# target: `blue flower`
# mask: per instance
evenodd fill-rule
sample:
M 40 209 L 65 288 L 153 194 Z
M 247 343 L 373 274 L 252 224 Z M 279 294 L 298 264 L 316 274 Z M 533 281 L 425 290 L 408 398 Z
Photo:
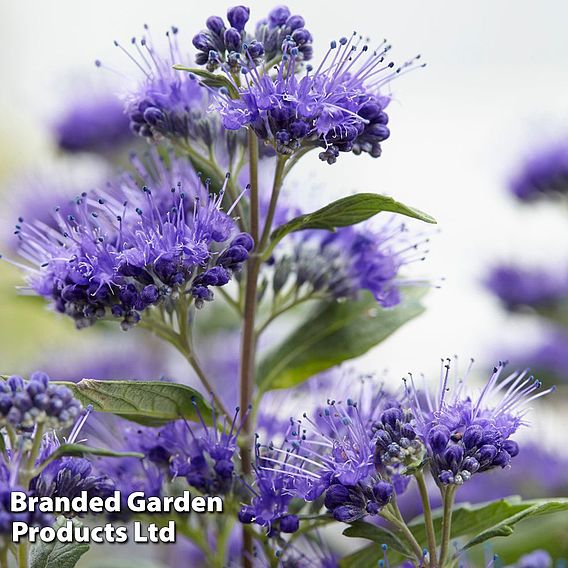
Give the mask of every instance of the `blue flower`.
M 203 493 L 210 494 L 228 493 L 232 487 L 234 474 L 234 460 L 238 447 L 237 441 L 240 431 L 237 421 L 240 411 L 237 407 L 231 425 L 219 424 L 215 412 L 212 426 L 207 426 L 202 418 L 196 404 L 196 410 L 200 418 L 200 424 L 196 426 L 182 420 L 170 424 L 164 427 L 159 433 L 162 445 L 170 453 L 169 468 L 173 477 L 185 477 L 188 483 Z
M 5 381 L 0 381 L 0 426 L 10 426 L 18 431 L 24 431 L 33 428 L 35 424 L 43 424 L 48 428 L 60 429 L 68 427 L 74 423 L 82 409 L 81 403 L 74 398 L 70 388 L 52 383 L 46 373 L 34 372 L 28 381 L 19 376 L 11 376 Z
M 282 506 L 281 515 L 293 497 L 312 502 L 324 494 L 325 505 L 338 521 L 350 522 L 368 515 L 377 515 L 390 500 L 396 491 L 406 490 L 407 481 L 400 481 L 401 475 L 397 472 L 378 471 L 375 464 L 375 416 L 380 414 L 380 409 L 390 404 L 390 398 L 380 389 L 373 393 L 370 413 L 361 414 L 358 403 L 349 398 L 345 403 L 331 401 L 312 419 L 305 414 L 301 421 L 291 420 L 284 443 L 279 449 L 272 444 L 267 447 L 258 468 L 262 475 L 278 480 L 278 487 L 282 488 L 279 502 Z
M 506 468 L 519 452 L 519 445 L 509 438 L 525 423 L 524 416 L 530 402 L 547 394 L 555 389 L 541 390 L 541 383 L 525 372 L 516 372 L 503 379 L 500 378 L 506 363 L 499 363 L 479 395 L 473 396 L 466 392 L 467 375 L 462 379 L 457 376 L 451 386 L 449 360 L 445 361 L 442 369 L 438 394 L 434 399 L 426 392 L 418 391 L 412 382 L 407 391 L 408 402 L 416 419 L 415 429 L 427 447 L 430 468 L 435 479 L 440 485 L 460 485 L 469 480 L 474 474 L 497 468 Z
M 357 298 L 362 290 L 369 290 L 382 307 L 393 307 L 401 302 L 399 288 L 406 284 L 421 284 L 416 280 L 406 280 L 400 273 L 405 265 L 424 258 L 419 248 L 422 243 L 409 244 L 405 235 L 407 227 L 389 222 L 377 228 L 368 222 L 355 227 L 343 227 L 333 233 L 317 230 L 303 232 L 294 237 L 291 253 L 283 246 L 276 249 L 273 261 L 273 290 L 278 294 L 286 284 L 290 283 L 299 289 L 302 295 L 309 294 L 323 295 L 334 299 Z
M 366 44 L 357 53 L 359 41 L 355 35 L 348 39 L 343 37 L 338 44 L 334 42 L 315 72 L 309 65 L 300 78 L 298 64 L 301 59 L 299 47 L 286 47 L 280 63 L 274 75 L 256 67 L 253 57 L 247 53 L 249 66 L 241 68 L 245 79 L 240 85 L 228 74 L 237 96 L 225 89 L 212 90 L 217 100 L 216 108 L 222 116 L 225 129 L 236 130 L 245 126 L 251 126 L 259 138 L 268 142 L 281 154 L 290 155 L 301 149 L 305 151 L 319 146 L 324 149 L 318 157 L 331 164 L 335 162 L 340 152 L 368 153 L 375 158 L 381 155 L 381 143 L 389 137 L 388 116 L 385 111 L 390 99 L 380 93 L 380 88 L 414 63 L 409 62 L 395 69 L 393 63 L 385 63 L 385 55 L 391 47 L 383 43 L 371 54 Z
M 299 520 L 297 516 L 289 513 L 288 508 L 294 496 L 296 478 L 293 474 L 296 468 L 285 461 L 279 462 L 272 446 L 264 447 L 257 443 L 255 449 L 254 481 L 252 485 L 245 484 L 253 496 L 250 504 L 243 506 L 238 515 L 240 522 L 247 524 L 253 523 L 266 528 L 269 536 L 275 536 L 281 532 L 288 533 L 296 532 L 299 527 Z
M 145 25 L 145 33 L 141 39 L 133 38 L 131 42 L 132 46 L 132 53 L 126 50 L 122 45 L 115 41 L 115 45 L 120 48 L 142 73 L 143 78 L 138 87 L 127 94 L 125 110 L 130 122 L 130 128 L 136 134 L 146 138 L 158 141 L 164 137 L 187 139 L 197 137 L 198 124 L 204 110 L 205 94 L 192 74 L 178 72 L 172 67 L 176 64 L 191 65 L 189 57 L 183 53 L 178 44 L 178 29 L 173 27 L 166 34 L 169 47 L 162 53 L 156 48 L 150 38 L 149 29 Z M 97 65 L 102 65 L 98 60 Z
M 58 119 L 54 127 L 54 132 L 59 149 L 69 153 L 90 152 L 106 155 L 120 148 L 133 139 L 129 126 L 129 120 L 124 111 L 123 104 L 116 96 L 105 94 L 83 98 L 78 102 L 68 108 Z
M 214 71 L 221 67 L 225 70 L 238 73 L 243 66 L 249 66 L 252 61 L 255 66 L 265 62 L 269 66 L 277 62 L 281 58 L 284 51 L 293 47 L 298 50 L 298 58 L 306 61 L 312 58 L 312 35 L 305 27 L 305 20 L 300 15 L 293 15 L 286 6 L 278 6 L 269 13 L 268 18 L 257 23 L 254 35 L 249 34 L 245 29 L 250 17 L 250 8 L 243 6 L 234 6 L 227 11 L 228 26 L 220 16 L 210 16 L 206 22 L 206 28 L 193 36 L 193 45 L 197 49 L 196 64 L 205 65 L 209 71 Z
M 494 268 L 486 280 L 486 285 L 501 301 L 510 311 L 525 307 L 540 308 L 554 305 L 568 296 L 568 272 L 553 272 L 540 269 L 523 268 L 510 265 L 502 265 Z
M 63 496 L 72 499 L 81 495 L 83 491 L 87 492 L 88 498 L 97 497 L 105 498 L 111 495 L 115 488 L 114 482 L 102 472 L 96 471 L 96 467 L 86 458 L 64 457 L 51 462 L 42 470 L 41 474 L 31 481 L 30 488 L 35 494 L 41 497 L 51 497 Z M 58 441 L 53 448 L 54 449 L 59 445 Z
M 58 209 L 54 213 L 59 230 L 20 220 L 17 230 L 21 244 L 21 255 L 37 266 L 29 269 L 29 285 L 36 293 L 51 300 L 56 310 L 71 316 L 79 327 L 88 326 L 105 317 L 120 318 L 122 329 L 128 329 L 138 323 L 144 310 L 157 304 L 174 302 L 178 294 L 188 294 L 198 307 L 213 299 L 212 287 L 225 285 L 241 267 L 253 245 L 251 237 L 237 231 L 236 224 L 229 215 L 221 211 L 224 186 L 217 197 L 210 194 L 209 179 L 203 185 L 194 173 L 180 179 L 173 186 L 168 179 L 160 179 L 151 186 L 139 186 L 133 178 L 121 178 L 119 182 L 96 194 L 83 193 L 76 200 L 74 212 L 64 218 Z M 152 169 L 148 166 L 146 178 L 152 180 Z
M 511 183 L 511 191 L 521 201 L 530 202 L 544 198 L 551 198 L 564 196 L 568 195 L 568 140 L 563 139 L 551 144 L 547 147 L 534 151 L 532 156 L 526 161 Z

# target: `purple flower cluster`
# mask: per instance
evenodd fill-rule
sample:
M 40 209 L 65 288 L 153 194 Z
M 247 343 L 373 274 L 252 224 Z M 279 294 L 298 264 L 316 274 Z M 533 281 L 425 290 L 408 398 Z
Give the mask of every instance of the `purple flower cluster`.
M 49 377 L 45 373 L 37 372 L 31 375 L 28 381 L 19 376 L 11 376 L 5 381 L 0 381 L 0 426 L 9 426 L 17 430 L 28 430 L 36 424 L 44 424 L 48 428 L 66 428 L 73 424 L 82 410 L 81 404 L 74 398 L 72 393 L 67 387 L 50 383 Z
M 243 506 L 238 515 L 240 522 L 246 524 L 253 523 L 266 528 L 268 536 L 275 536 L 281 533 L 295 533 L 299 527 L 299 520 L 297 515 L 288 513 L 288 508 L 295 494 L 296 483 L 295 466 L 280 462 L 279 452 L 285 450 L 278 450 L 272 445 L 264 448 L 258 443 L 255 448 L 254 485 L 247 485 L 252 495 L 251 503 Z
M 449 359 L 442 366 L 439 391 L 434 399 L 426 392 L 419 392 L 412 383 L 407 392 L 409 403 L 416 418 L 416 430 L 426 445 L 430 468 L 435 479 L 440 485 L 460 485 L 467 481 L 475 474 L 497 468 L 506 468 L 519 452 L 519 445 L 509 438 L 524 424 L 523 419 L 528 403 L 554 390 L 541 390 L 541 382 L 523 372 L 516 372 L 501 380 L 501 375 L 506 364 L 500 362 L 479 395 L 474 398 L 465 392 L 466 379 L 461 379 L 456 374 L 453 388 L 450 384 L 450 372 Z
M 279 525 L 281 532 L 293 532 L 298 529 L 297 516 L 288 514 L 288 507 L 294 497 L 310 502 L 325 494 L 325 505 L 338 521 L 350 522 L 368 515 L 377 515 L 384 506 L 390 502 L 395 490 L 404 490 L 405 484 L 400 484 L 397 476 L 382 477 L 377 471 L 374 464 L 375 446 L 371 416 L 363 416 L 357 403 L 349 399 L 344 403 L 331 401 L 312 419 L 305 415 L 302 421 L 291 420 L 285 442 L 280 449 L 271 444 L 267 447 L 257 446 L 256 484 L 253 489 L 255 496 L 250 504 L 242 509 L 240 517 L 242 522 L 252 522 L 269 527 L 269 532 L 274 532 Z M 382 405 L 387 399 L 380 390 L 373 400 Z M 286 521 L 282 529 L 282 518 Z
M 197 49 L 196 64 L 203 65 L 212 72 L 221 67 L 231 73 L 236 73 L 252 64 L 256 67 L 266 60 L 268 65 L 276 63 L 287 49 L 297 49 L 299 58 L 306 61 L 312 58 L 312 36 L 305 27 L 305 21 L 300 15 L 292 15 L 287 6 L 279 6 L 273 9 L 266 18 L 257 23 L 254 36 L 247 33 L 245 28 L 250 16 L 250 8 L 243 6 L 234 6 L 227 11 L 228 27 L 220 16 L 210 16 L 206 22 L 206 29 L 196 34 L 193 39 L 193 45 Z
M 199 410 L 196 406 L 201 422 L 198 426 L 190 424 L 186 421 L 178 421 L 165 426 L 159 433 L 162 444 L 169 454 L 169 469 L 173 478 L 184 477 L 190 486 L 194 487 L 204 494 L 224 494 L 229 492 L 233 486 L 234 468 L 234 460 L 238 448 L 237 441 L 241 428 L 237 425 L 240 411 L 238 407 L 230 425 L 219 424 L 214 412 L 213 426 L 207 426 L 201 417 Z
M 511 183 L 511 191 L 520 200 L 529 202 L 548 197 L 565 196 L 568 192 L 568 140 L 562 140 L 535 153 L 523 166 Z
M 76 199 L 73 213 L 63 217 L 57 207 L 54 214 L 58 226 L 57 230 L 20 219 L 16 230 L 21 242 L 20 254 L 37 266 L 30 270 L 29 284 L 36 293 L 51 300 L 57 310 L 72 317 L 78 327 L 90 326 L 99 319 L 112 317 L 120 319 L 122 328 L 127 329 L 139 322 L 142 312 L 148 307 L 175 300 L 179 294 L 188 294 L 199 308 L 214 297 L 210 287 L 226 285 L 246 259 L 254 243 L 247 233 L 238 233 L 233 219 L 221 210 L 224 186 L 217 197 L 210 194 L 209 180 L 204 183 L 194 174 L 177 180 L 175 186 L 162 178 L 150 187 L 139 186 L 133 178 L 124 178 L 97 195 L 84 193 Z M 144 177 L 152 180 L 150 167 Z
M 89 498 L 97 496 L 105 498 L 111 495 L 114 489 L 114 482 L 103 473 L 98 473 L 93 465 L 87 458 L 64 457 L 52 461 L 43 469 L 39 475 L 30 482 L 30 489 L 37 495 L 41 497 L 48 497 L 65 496 L 71 499 L 76 496 L 80 496 L 82 491 L 86 491 Z M 60 442 L 54 433 L 47 433 L 42 440 L 42 448 L 37 463 L 40 464 L 44 461 L 60 446 Z M 73 434 L 69 442 L 73 442 L 77 434 Z
M 20 377 L 12 376 L 2 383 L 1 405 L 4 411 L 9 408 L 3 423 L 9 430 L 9 436 L 5 429 L 1 435 L 3 451 L 0 455 L 0 534 L 10 533 L 12 522 L 21 521 L 34 526 L 47 526 L 53 523 L 53 517 L 37 511 L 14 514 L 10 508 L 10 492 L 23 491 L 31 496 L 50 497 L 58 496 L 72 498 L 86 491 L 90 497 L 96 496 L 105 497 L 111 494 L 114 485 L 106 475 L 96 473 L 93 464 L 85 458 L 65 457 L 51 460 L 52 456 L 60 445 L 56 430 L 73 426 L 67 441 L 74 444 L 81 429 L 92 410 L 90 406 L 84 411 L 67 387 L 53 384 L 45 373 L 35 372 L 27 382 Z M 31 480 L 23 475 L 23 465 L 32 462 L 37 472 Z
M 55 124 L 54 128 L 57 145 L 61 150 L 71 153 L 88 152 L 106 155 L 122 147 L 132 139 L 132 134 L 129 128 L 129 121 L 124 111 L 122 102 L 116 97 L 112 95 L 95 95 L 81 100 L 68 108 Z
M 338 43 L 334 41 L 318 68 L 314 71 L 311 66 L 306 66 L 306 73 L 300 77 L 300 63 L 305 57 L 304 50 L 292 40 L 283 44 L 283 54 L 275 73 L 257 67 L 254 54 L 249 53 L 251 48 L 246 49 L 246 64 L 241 68 L 245 81 L 237 81 L 230 69 L 224 69 L 232 86 L 231 92 L 224 88 L 217 90 L 211 89 L 217 101 L 217 109 L 221 114 L 225 128 L 233 131 L 249 125 L 260 139 L 267 141 L 281 154 L 290 155 L 301 149 L 305 151 L 318 146 L 324 148 L 319 157 L 330 164 L 335 162 L 340 152 L 367 153 L 374 157 L 381 156 L 381 143 L 389 137 L 388 116 L 385 111 L 390 99 L 380 93 L 380 89 L 403 70 L 411 66 L 413 61 L 395 69 L 394 63 L 384 61 L 390 46 L 384 43 L 371 53 L 366 44 L 359 48 L 361 39 L 355 34 L 350 38 L 341 38 Z
M 510 438 L 523 423 L 528 403 L 553 390 L 542 390 L 539 382 L 523 373 L 514 373 L 501 381 L 502 363 L 497 367 L 479 396 L 473 398 L 465 389 L 466 378 L 456 378 L 454 388 L 449 385 L 449 366 L 446 362 L 440 381 L 440 388 L 437 399 L 406 381 L 404 392 L 398 396 L 389 395 L 381 388 L 365 393 L 366 399 L 360 403 L 348 398 L 343 402 L 331 400 L 311 418 L 305 413 L 302 420 L 291 419 L 282 444 L 256 445 L 255 481 L 249 488 L 253 494 L 252 502 L 244 506 L 239 517 L 241 522 L 254 523 L 267 527 L 269 535 L 298 530 L 298 518 L 291 512 L 294 498 L 308 503 L 323 496 L 323 502 L 335 519 L 342 522 L 352 522 L 366 516 L 376 516 L 399 495 L 405 492 L 414 473 L 427 465 L 439 486 L 461 485 L 477 473 L 506 467 L 519 452 L 519 446 Z
M 553 327 L 544 331 L 541 337 L 532 345 L 515 354 L 515 362 L 522 366 L 530 364 L 533 369 L 538 370 L 539 376 L 546 375 L 550 378 L 551 374 L 556 380 L 566 381 L 566 370 L 568 366 L 568 334 L 564 329 Z
M 377 229 L 368 223 L 353 227 L 343 227 L 332 233 L 325 231 L 306 231 L 298 234 L 292 252 L 288 253 L 277 249 L 274 257 L 273 290 L 277 295 L 289 282 L 300 290 L 330 297 L 335 299 L 356 298 L 362 290 L 369 290 L 382 307 L 391 307 L 400 303 L 401 299 L 399 288 L 407 282 L 400 274 L 402 267 L 417 260 L 422 260 L 424 256 L 415 254 L 421 245 L 405 243 L 404 234 L 406 230 L 405 225 L 395 225 L 390 222 Z
M 409 409 L 403 409 L 395 405 L 385 410 L 381 415 L 379 420 L 373 424 L 375 444 L 375 468 L 382 474 L 390 477 L 404 472 L 408 468 L 415 468 L 421 465 L 425 455 L 425 446 L 418 436 L 415 427 L 415 418 Z
M 0 478 L 0 536 L 5 536 L 12 535 L 12 523 L 17 522 L 23 522 L 30 526 L 37 526 L 42 527 L 51 525 L 53 521 L 53 516 L 38 511 L 17 513 L 11 512 L 11 495 L 12 491 L 25 492 L 31 497 L 34 493 L 26 491 L 23 487 L 16 485 L 9 485 L 6 480 Z
M 176 64 L 190 65 L 189 57 L 181 51 L 178 42 L 178 29 L 174 27 L 167 32 L 168 48 L 163 54 L 152 44 L 148 29 L 145 25 L 145 33 L 141 39 L 133 38 L 131 42 L 132 46 L 132 54 L 116 41 L 115 43 L 142 72 L 143 78 L 141 84 L 126 96 L 126 111 L 132 132 L 145 138 L 157 141 L 163 138 L 176 138 L 187 139 L 198 136 L 199 123 L 204 111 L 205 95 L 194 75 L 177 71 L 172 67 Z
M 486 285 L 501 301 L 510 310 L 515 310 L 524 307 L 536 308 L 554 304 L 568 297 L 568 271 L 564 274 L 548 272 L 540 270 L 505 265 L 494 268 L 486 280 Z

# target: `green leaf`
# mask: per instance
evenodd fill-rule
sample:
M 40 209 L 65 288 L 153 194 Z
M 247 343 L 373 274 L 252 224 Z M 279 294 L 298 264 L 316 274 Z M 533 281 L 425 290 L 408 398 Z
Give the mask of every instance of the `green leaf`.
M 280 240 L 289 233 L 309 229 L 321 229 L 333 231 L 338 228 L 353 225 L 368 219 L 381 212 L 386 211 L 400 214 L 430 223 L 436 223 L 435 219 L 426 213 L 396 201 L 392 197 L 371 193 L 361 193 L 342 198 L 312 213 L 302 215 L 293 219 L 273 231 L 268 249 L 268 255 Z
M 511 497 L 492 502 L 476 504 L 464 503 L 455 505 L 452 517 L 452 529 L 451 538 L 455 539 L 463 536 L 477 534 L 518 513 L 531 507 L 531 504 L 523 503 L 519 497 Z M 423 517 L 419 516 L 409 522 L 409 526 L 419 543 L 424 546 L 427 540 L 424 525 Z M 438 537 L 441 533 L 441 526 L 443 513 L 442 509 L 436 509 L 432 513 L 436 533 Z
M 79 560 L 90 548 L 88 544 L 75 542 L 67 543 L 63 543 L 56 540 L 49 543 L 39 541 L 33 544 L 30 550 L 30 568 L 73 568 Z M 62 527 L 66 523 L 66 518 L 60 517 L 54 528 Z M 77 526 L 82 526 L 77 520 L 72 520 L 73 524 Z
M 533 517 L 568 511 L 568 499 L 557 499 L 553 500 L 526 501 L 521 504 L 528 505 L 528 507 L 507 518 L 485 530 L 479 533 L 462 547 L 462 550 L 466 550 L 472 547 L 482 543 L 492 538 L 500 536 L 509 536 L 513 533 L 515 525 L 521 521 Z M 475 534 L 476 531 L 469 534 Z
M 379 545 L 386 544 L 389 548 L 394 550 L 405 556 L 412 558 L 413 556 L 412 551 L 408 549 L 407 545 L 400 540 L 395 534 L 388 529 L 367 523 L 363 521 L 356 521 L 343 531 L 344 536 L 356 538 L 362 538 L 373 541 Z
M 463 503 L 455 506 L 452 518 L 452 528 L 451 539 L 476 536 L 466 548 L 497 536 L 507 536 L 512 533 L 514 525 L 526 518 L 533 516 L 568 510 L 568 499 L 562 499 L 527 501 L 523 501 L 518 497 L 515 496 L 492 502 L 476 504 Z M 408 522 L 409 527 L 420 544 L 426 546 L 426 535 L 422 515 Z M 441 524 L 443 513 L 441 509 L 436 509 L 433 513 L 434 526 L 438 539 L 441 532 Z
M 518 496 L 497 501 L 472 505 L 468 503 L 456 505 L 452 519 L 451 540 L 469 538 L 460 550 L 466 550 L 493 538 L 501 536 L 510 536 L 518 523 L 530 518 L 568 511 L 568 498 L 522 501 Z M 393 550 L 388 554 L 391 564 L 397 563 L 401 551 L 382 533 L 383 529 L 369 525 L 363 529 L 359 526 L 355 529 L 348 528 L 343 533 L 347 536 L 366 538 L 373 541 L 372 545 L 366 546 L 346 557 L 340 562 L 341 568 L 355 568 L 375 565 L 383 556 L 379 544 L 386 544 Z M 422 515 L 410 521 L 408 525 L 421 546 L 426 546 L 426 537 Z M 442 511 L 438 509 L 433 512 L 434 523 L 438 542 L 440 541 Z M 353 526 L 360 524 L 355 522 Z
M 77 383 L 60 382 L 72 390 L 73 394 L 85 405 L 92 404 L 96 411 L 112 413 L 141 424 L 152 426 L 157 426 L 181 418 L 193 421 L 199 421 L 198 409 L 203 419 L 207 422 L 211 422 L 211 408 L 199 392 L 187 386 L 180 384 L 156 381 L 146 381 L 100 380 L 84 379 Z
M 365 293 L 361 300 L 344 302 L 326 302 L 319 304 L 295 330 L 279 345 L 269 352 L 259 365 L 257 376 L 258 387 L 263 391 L 291 387 L 300 383 L 317 373 L 330 368 L 342 362 L 361 355 L 388 337 L 404 324 L 424 311 L 421 301 L 427 290 L 421 287 L 404 291 L 402 303 L 394 309 L 382 309 L 370 293 Z
M 364 547 L 341 559 L 339 564 L 341 568 L 358 568 L 376 566 L 379 560 L 383 558 L 384 554 L 380 546 L 375 543 Z M 390 564 L 391 559 L 390 555 L 388 555 Z
M 185 71 L 193 74 L 201 78 L 201 83 L 215 89 L 226 88 L 231 98 L 234 99 L 240 98 L 239 92 L 230 80 L 224 75 L 213 73 L 204 69 L 196 68 L 189 68 L 182 65 L 174 65 L 173 68 L 179 71 Z
M 137 452 L 126 452 L 114 451 L 109 449 L 89 447 L 83 444 L 71 444 L 67 443 L 59 446 L 55 451 L 50 454 L 48 458 L 41 463 L 38 467 L 41 469 L 45 468 L 48 464 L 55 460 L 65 456 L 82 457 L 90 455 L 105 457 L 117 457 L 115 458 L 126 457 L 143 458 L 145 454 Z

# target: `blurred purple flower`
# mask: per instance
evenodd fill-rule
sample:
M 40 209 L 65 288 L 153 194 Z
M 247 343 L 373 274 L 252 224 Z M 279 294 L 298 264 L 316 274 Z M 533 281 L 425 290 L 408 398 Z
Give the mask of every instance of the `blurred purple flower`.
M 157 141 L 165 137 L 186 139 L 198 137 L 199 123 L 205 109 L 204 103 L 206 95 L 193 74 L 176 71 L 172 66 L 179 64 L 191 67 L 191 60 L 180 48 L 178 42 L 178 28 L 173 27 L 166 34 L 169 47 L 162 52 L 155 47 L 150 35 L 149 29 L 146 25 L 141 39 L 132 38 L 130 51 L 115 41 L 115 45 L 121 49 L 143 75 L 143 79 L 136 89 L 131 90 L 126 97 L 126 111 L 132 132 L 145 138 Z
M 118 150 L 134 139 L 129 127 L 129 120 L 124 111 L 123 104 L 118 97 L 111 94 L 96 94 L 90 96 L 86 96 L 68 107 L 55 123 L 54 130 L 56 141 L 60 149 L 70 153 L 89 152 L 106 155 Z
M 542 198 L 564 196 L 568 195 L 568 140 L 562 140 L 536 151 L 525 163 L 511 182 L 511 190 L 518 199 L 529 202 Z
M 555 273 L 539 269 L 522 268 L 511 265 L 502 265 L 494 268 L 486 279 L 486 285 L 503 303 L 510 310 L 515 310 L 524 307 L 538 307 L 551 305 L 568 297 L 568 271 Z

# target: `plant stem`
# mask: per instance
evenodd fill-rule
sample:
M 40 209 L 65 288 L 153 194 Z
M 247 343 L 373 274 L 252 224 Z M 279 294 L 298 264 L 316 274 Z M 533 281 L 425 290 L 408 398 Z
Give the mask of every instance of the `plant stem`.
M 440 568 L 443 568 L 448 554 L 451 534 L 452 511 L 453 507 L 456 487 L 451 485 L 445 488 L 442 492 L 443 504 L 442 535 L 441 547 L 439 561 Z
M 217 291 L 225 300 L 230 307 L 236 312 L 239 317 L 242 315 L 240 306 L 238 302 L 227 292 L 220 286 Z
M 258 328 L 256 332 L 257 339 L 261 335 L 268 326 L 277 318 L 281 315 L 299 305 L 303 303 L 312 299 L 318 298 L 311 293 L 296 300 L 291 303 L 276 309 L 270 315 Z
M 285 175 L 285 167 L 288 157 L 286 156 L 279 155 L 274 176 L 274 182 L 270 202 L 260 243 L 258 249 L 261 254 L 263 252 L 269 239 L 280 191 Z
M 400 531 L 412 549 L 418 561 L 422 563 L 424 559 L 423 551 L 416 539 L 404 521 L 396 515 L 389 512 L 385 509 L 379 514 L 388 521 Z
M 255 349 L 255 323 L 258 277 L 260 269 L 259 242 L 259 206 L 258 183 L 258 140 L 252 129 L 248 129 L 248 135 L 249 166 L 250 172 L 250 196 L 249 200 L 250 220 L 250 232 L 255 245 L 247 263 L 247 273 L 246 277 L 241 350 L 240 387 L 240 406 L 243 418 L 241 423 L 244 443 L 241 447 L 241 467 L 243 475 L 251 474 L 251 433 L 252 419 L 245 414 L 252 400 L 254 384 Z M 243 524 L 243 568 L 251 568 L 251 563 L 253 546 L 251 533 L 248 527 Z
M 206 391 L 212 396 L 215 405 L 230 422 L 233 418 L 209 381 L 207 376 L 201 367 L 193 351 L 191 340 L 191 333 L 188 325 L 183 323 L 187 315 L 184 309 L 182 311 L 184 315 L 180 315 L 180 333 L 175 332 L 172 328 L 161 321 L 154 319 L 147 322 L 142 319 L 140 325 L 152 332 L 175 347 L 178 351 L 187 361 L 193 369 Z
M 258 161 L 259 157 L 258 140 L 254 132 L 249 128 L 247 133 L 248 137 L 249 164 L 250 178 L 250 232 L 258 251 L 259 223 L 259 209 L 258 186 Z
M 18 545 L 18 568 L 28 568 L 28 542 L 24 540 Z
M 7 546 L 4 546 L 0 547 L 0 568 L 8 568 L 8 548 Z
M 428 493 L 424 476 L 422 471 L 420 471 L 415 474 L 422 502 L 429 553 L 430 564 L 431 568 L 437 568 L 437 550 L 436 539 L 432 516 L 431 508 Z

